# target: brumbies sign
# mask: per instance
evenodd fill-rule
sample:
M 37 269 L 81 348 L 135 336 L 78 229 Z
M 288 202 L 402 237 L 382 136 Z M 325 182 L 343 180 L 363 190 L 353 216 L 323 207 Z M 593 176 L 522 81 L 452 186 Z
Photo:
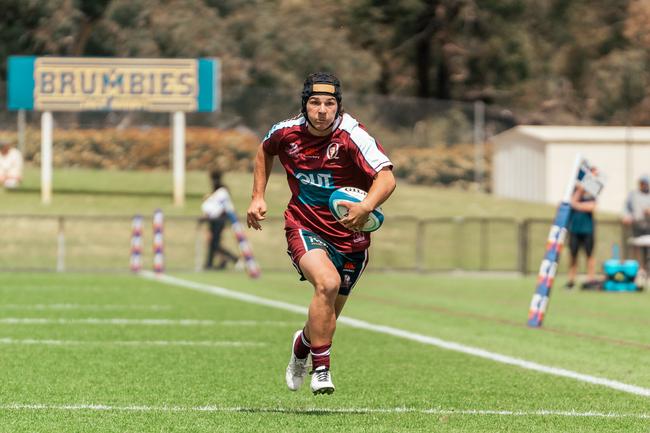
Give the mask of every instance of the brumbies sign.
M 146 59 L 124 58 L 54 57 L 10 56 L 8 64 L 8 105 L 10 110 L 67 111 L 97 111 L 130 110 L 161 112 L 209 112 L 218 110 L 219 94 L 219 64 L 217 59 Z

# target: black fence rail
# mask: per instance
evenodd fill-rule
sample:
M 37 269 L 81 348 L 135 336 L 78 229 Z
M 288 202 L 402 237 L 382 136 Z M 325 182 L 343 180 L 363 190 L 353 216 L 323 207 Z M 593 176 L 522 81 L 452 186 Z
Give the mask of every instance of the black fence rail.
M 518 272 L 522 274 L 536 273 L 543 256 L 551 220 L 543 219 L 488 218 L 470 217 L 419 219 L 412 217 L 392 217 L 389 223 L 373 234 L 370 270 L 447 271 L 457 270 Z M 133 216 L 84 216 L 0 215 L 0 271 L 94 271 L 127 272 L 129 268 Z M 196 217 L 170 216 L 165 218 L 164 233 L 164 252 L 166 269 L 170 271 L 201 271 L 205 260 L 207 227 Z M 248 232 L 255 256 L 263 270 L 289 269 L 288 256 L 278 253 L 286 250 L 283 218 L 268 218 L 262 232 Z M 612 244 L 619 244 L 626 257 L 626 232 L 618 220 L 602 220 L 597 222 L 596 243 L 596 256 L 599 263 L 610 258 Z M 143 269 L 153 269 L 153 229 L 150 217 L 144 219 L 143 248 Z M 224 232 L 223 245 L 235 252 L 238 248 L 234 235 Z M 564 256 L 559 271 L 566 270 L 567 260 Z

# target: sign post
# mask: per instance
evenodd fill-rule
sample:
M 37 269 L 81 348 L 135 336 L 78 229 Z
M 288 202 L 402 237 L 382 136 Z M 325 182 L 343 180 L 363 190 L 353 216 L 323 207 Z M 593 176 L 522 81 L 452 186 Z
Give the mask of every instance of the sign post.
M 173 114 L 173 178 L 174 186 L 173 191 L 174 205 L 181 207 L 184 206 L 185 192 L 185 112 L 178 111 Z
M 41 202 L 44 204 L 50 204 L 52 197 L 52 155 L 53 117 L 51 112 L 47 111 L 41 114 Z

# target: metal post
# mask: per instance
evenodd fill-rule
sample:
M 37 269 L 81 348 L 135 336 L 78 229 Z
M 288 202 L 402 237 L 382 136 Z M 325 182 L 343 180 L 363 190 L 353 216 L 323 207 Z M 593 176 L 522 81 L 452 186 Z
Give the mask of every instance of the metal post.
M 488 234 L 488 226 L 489 220 L 486 218 L 481 218 L 480 223 L 480 262 L 479 267 L 482 272 L 487 269 L 488 262 L 489 258 L 488 253 L 488 244 L 487 240 Z
M 621 222 L 619 222 L 620 231 L 621 235 L 620 239 L 621 245 L 621 259 L 626 260 L 631 258 L 630 253 L 630 248 L 627 241 L 629 234 L 628 227 Z
M 194 268 L 195 272 L 200 272 L 202 268 L 202 261 L 204 253 L 203 250 L 203 245 L 204 245 L 202 233 L 203 234 L 202 226 L 203 227 L 202 221 L 199 219 L 197 222 L 195 237 L 195 264 Z
M 51 112 L 47 111 L 42 113 L 41 120 L 41 200 L 43 204 L 47 204 L 51 203 L 52 197 L 52 146 L 53 124 L 53 117 Z
M 485 106 L 484 102 L 479 100 L 474 103 L 474 135 L 475 157 L 475 168 L 474 179 L 478 187 L 478 191 L 483 191 L 484 165 L 484 153 L 485 131 Z
M 528 252 L 529 222 L 528 218 L 518 223 L 518 260 L 517 267 L 522 275 L 527 275 L 528 271 Z
M 180 207 L 184 206 L 185 196 L 185 113 L 180 111 L 173 114 L 173 191 L 174 205 Z
M 17 115 L 17 120 L 18 142 L 18 149 L 24 157 L 25 154 L 25 142 L 26 120 L 26 113 L 24 109 L 19 109 Z
M 425 222 L 418 219 L 416 227 L 416 255 L 415 259 L 416 265 L 416 270 L 420 272 L 424 270 L 424 249 L 425 227 Z
M 57 261 L 56 272 L 65 272 L 65 232 L 64 217 L 59 215 L 58 222 L 57 247 Z
M 455 224 L 455 234 L 456 240 L 454 248 L 455 261 L 456 269 L 462 269 L 462 252 L 461 248 L 463 247 L 463 229 L 464 217 L 455 217 L 453 220 Z

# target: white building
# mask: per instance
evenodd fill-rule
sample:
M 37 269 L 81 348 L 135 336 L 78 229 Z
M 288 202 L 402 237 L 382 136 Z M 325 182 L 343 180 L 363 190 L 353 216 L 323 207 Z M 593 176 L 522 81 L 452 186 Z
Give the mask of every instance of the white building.
M 494 136 L 490 140 L 494 145 L 492 180 L 492 190 L 495 195 L 503 197 L 556 204 L 561 200 L 571 173 L 576 154 L 580 154 L 592 164 L 596 166 L 606 175 L 607 183 L 598 201 L 600 210 L 621 213 L 627 193 L 632 189 L 637 188 L 637 180 L 643 174 L 650 174 L 650 127 L 623 127 L 535 126 L 521 125 Z

